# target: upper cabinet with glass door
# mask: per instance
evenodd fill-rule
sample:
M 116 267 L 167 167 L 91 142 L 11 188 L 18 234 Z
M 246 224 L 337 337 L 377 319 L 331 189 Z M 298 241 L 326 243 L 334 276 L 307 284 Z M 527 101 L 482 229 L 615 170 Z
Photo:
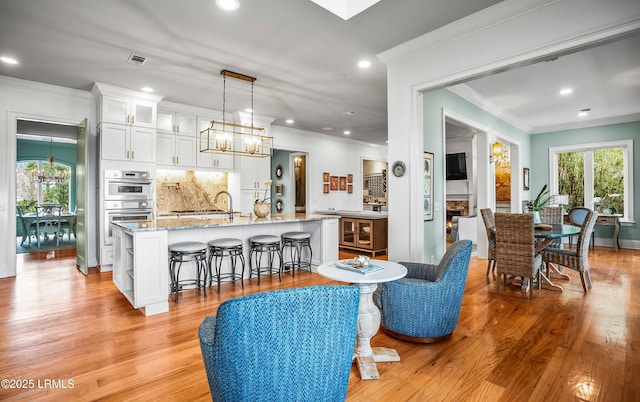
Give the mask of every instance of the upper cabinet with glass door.
M 107 123 L 111 123 L 150 128 L 156 128 L 157 103 L 163 98 L 161 96 L 115 87 L 107 84 L 95 83 L 92 92 L 98 100 L 98 121 Z
M 164 110 L 158 110 L 157 115 L 157 132 L 160 133 L 183 135 L 193 137 L 197 136 L 196 127 L 196 115 L 187 114 Z

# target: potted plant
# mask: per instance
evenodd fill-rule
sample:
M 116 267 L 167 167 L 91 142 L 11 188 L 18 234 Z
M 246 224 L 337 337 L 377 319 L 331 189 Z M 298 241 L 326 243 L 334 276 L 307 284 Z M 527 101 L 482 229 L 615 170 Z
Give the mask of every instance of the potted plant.
M 549 190 L 547 184 L 545 184 L 540 191 L 534 200 L 529 202 L 529 208 L 533 211 L 534 219 L 534 223 L 541 223 L 540 215 L 540 211 L 544 208 L 549 205 L 552 197 L 549 194 Z

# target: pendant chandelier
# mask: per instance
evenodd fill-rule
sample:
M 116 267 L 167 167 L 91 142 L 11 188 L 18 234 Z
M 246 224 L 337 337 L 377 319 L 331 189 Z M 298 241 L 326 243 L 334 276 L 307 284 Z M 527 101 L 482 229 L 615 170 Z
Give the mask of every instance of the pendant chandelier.
M 221 73 L 223 77 L 223 102 L 222 121 L 212 120 L 207 128 L 200 132 L 200 153 L 223 154 L 237 156 L 243 156 L 263 158 L 271 156 L 273 144 L 273 137 L 264 135 L 264 128 L 254 126 L 253 116 L 254 112 L 253 104 L 254 82 L 256 78 L 226 70 L 222 70 Z M 226 78 L 228 77 L 243 80 L 251 83 L 251 125 L 245 125 L 227 122 L 226 119 Z
M 55 158 L 53 154 L 53 137 L 50 140 L 50 155 L 48 159 L 49 165 L 48 167 L 43 166 L 41 170 L 33 172 L 33 181 L 39 183 L 60 183 L 65 181 L 69 179 L 68 169 L 63 170 L 59 170 L 55 168 Z

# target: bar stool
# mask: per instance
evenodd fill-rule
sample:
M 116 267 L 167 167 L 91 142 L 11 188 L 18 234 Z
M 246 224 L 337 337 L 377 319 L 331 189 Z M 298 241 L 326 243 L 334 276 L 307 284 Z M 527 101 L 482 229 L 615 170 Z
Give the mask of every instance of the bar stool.
M 233 282 L 239 279 L 244 288 L 243 278 L 245 269 L 245 260 L 243 254 L 243 244 L 242 240 L 234 238 L 222 238 L 214 240 L 208 242 L 209 255 L 208 262 L 208 267 L 210 275 L 209 280 L 209 285 L 211 285 L 213 278 L 213 267 L 215 267 L 215 274 L 218 285 L 218 294 L 220 291 L 221 279 L 229 279 Z M 225 257 L 229 258 L 231 265 L 231 272 L 227 273 L 221 273 L 222 267 L 222 263 Z M 237 261 L 239 257 L 243 268 L 241 273 L 236 272 Z
M 199 289 L 202 287 L 204 291 L 204 297 L 207 297 L 206 291 L 207 265 L 206 259 L 207 255 L 207 246 L 205 243 L 188 241 L 175 243 L 169 245 L 169 272 L 171 283 L 171 294 L 175 293 L 175 302 L 178 302 L 178 292 L 182 291 L 184 286 L 195 286 Z M 180 271 L 183 262 L 195 262 L 197 271 L 197 278 L 184 279 L 180 280 Z M 178 266 L 176 270 L 176 263 Z
M 259 235 L 249 238 L 249 242 L 250 248 L 249 253 L 250 279 L 255 271 L 258 278 L 258 286 L 260 283 L 260 275 L 267 272 L 271 275 L 273 272 L 273 265 L 276 254 L 279 258 L 278 273 L 279 280 L 281 280 L 282 263 L 283 259 L 282 258 L 280 237 L 272 235 Z M 267 252 L 268 262 L 268 266 L 261 266 L 263 254 Z M 254 261 L 255 256 L 255 266 L 253 265 Z
M 295 276 L 295 268 L 308 268 L 310 273 L 312 269 L 311 263 L 312 259 L 312 249 L 310 245 L 310 233 L 294 231 L 281 234 L 282 246 L 282 255 L 286 257 L 287 254 L 284 248 L 289 248 L 290 261 L 283 261 L 283 269 L 286 270 L 290 268 L 293 276 Z M 302 257 L 305 246 L 309 251 L 309 256 L 308 260 L 303 260 Z

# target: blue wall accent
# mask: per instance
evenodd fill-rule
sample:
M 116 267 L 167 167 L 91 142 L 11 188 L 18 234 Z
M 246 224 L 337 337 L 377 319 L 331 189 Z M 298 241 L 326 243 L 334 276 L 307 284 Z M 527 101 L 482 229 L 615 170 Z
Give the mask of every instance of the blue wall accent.
M 77 145 L 72 143 L 59 143 L 53 142 L 53 153 L 56 162 L 70 166 L 71 170 L 71 179 L 69 191 L 70 193 L 70 202 L 69 209 L 73 211 L 76 206 L 76 173 Z M 47 161 L 51 153 L 51 146 L 50 142 L 19 139 L 17 141 L 17 161 L 38 160 Z
M 273 180 L 271 191 L 271 206 L 272 214 L 283 213 L 295 213 L 295 194 L 294 190 L 290 185 L 293 181 L 293 172 L 290 171 L 290 156 L 292 152 L 281 150 L 274 150 L 271 160 L 271 176 Z M 275 168 L 279 163 L 283 169 L 283 174 L 281 178 L 277 178 L 275 175 Z M 276 212 L 276 201 L 282 198 L 284 206 L 282 212 Z M 282 184 L 284 188 L 282 196 L 276 196 L 275 186 L 278 184 Z
M 635 173 L 633 178 L 634 194 L 634 213 L 636 221 L 640 210 L 640 174 L 638 174 L 640 163 L 640 122 L 632 122 L 619 124 L 552 132 L 532 135 L 531 148 L 532 155 L 536 155 L 536 164 L 531 167 L 531 180 L 533 188 L 539 188 L 544 184 L 549 182 L 549 148 L 553 147 L 623 140 L 634 140 L 634 149 L 633 156 Z M 619 239 L 640 240 L 640 226 L 636 223 L 622 226 L 619 235 Z M 596 237 L 612 238 L 613 227 L 596 227 Z

